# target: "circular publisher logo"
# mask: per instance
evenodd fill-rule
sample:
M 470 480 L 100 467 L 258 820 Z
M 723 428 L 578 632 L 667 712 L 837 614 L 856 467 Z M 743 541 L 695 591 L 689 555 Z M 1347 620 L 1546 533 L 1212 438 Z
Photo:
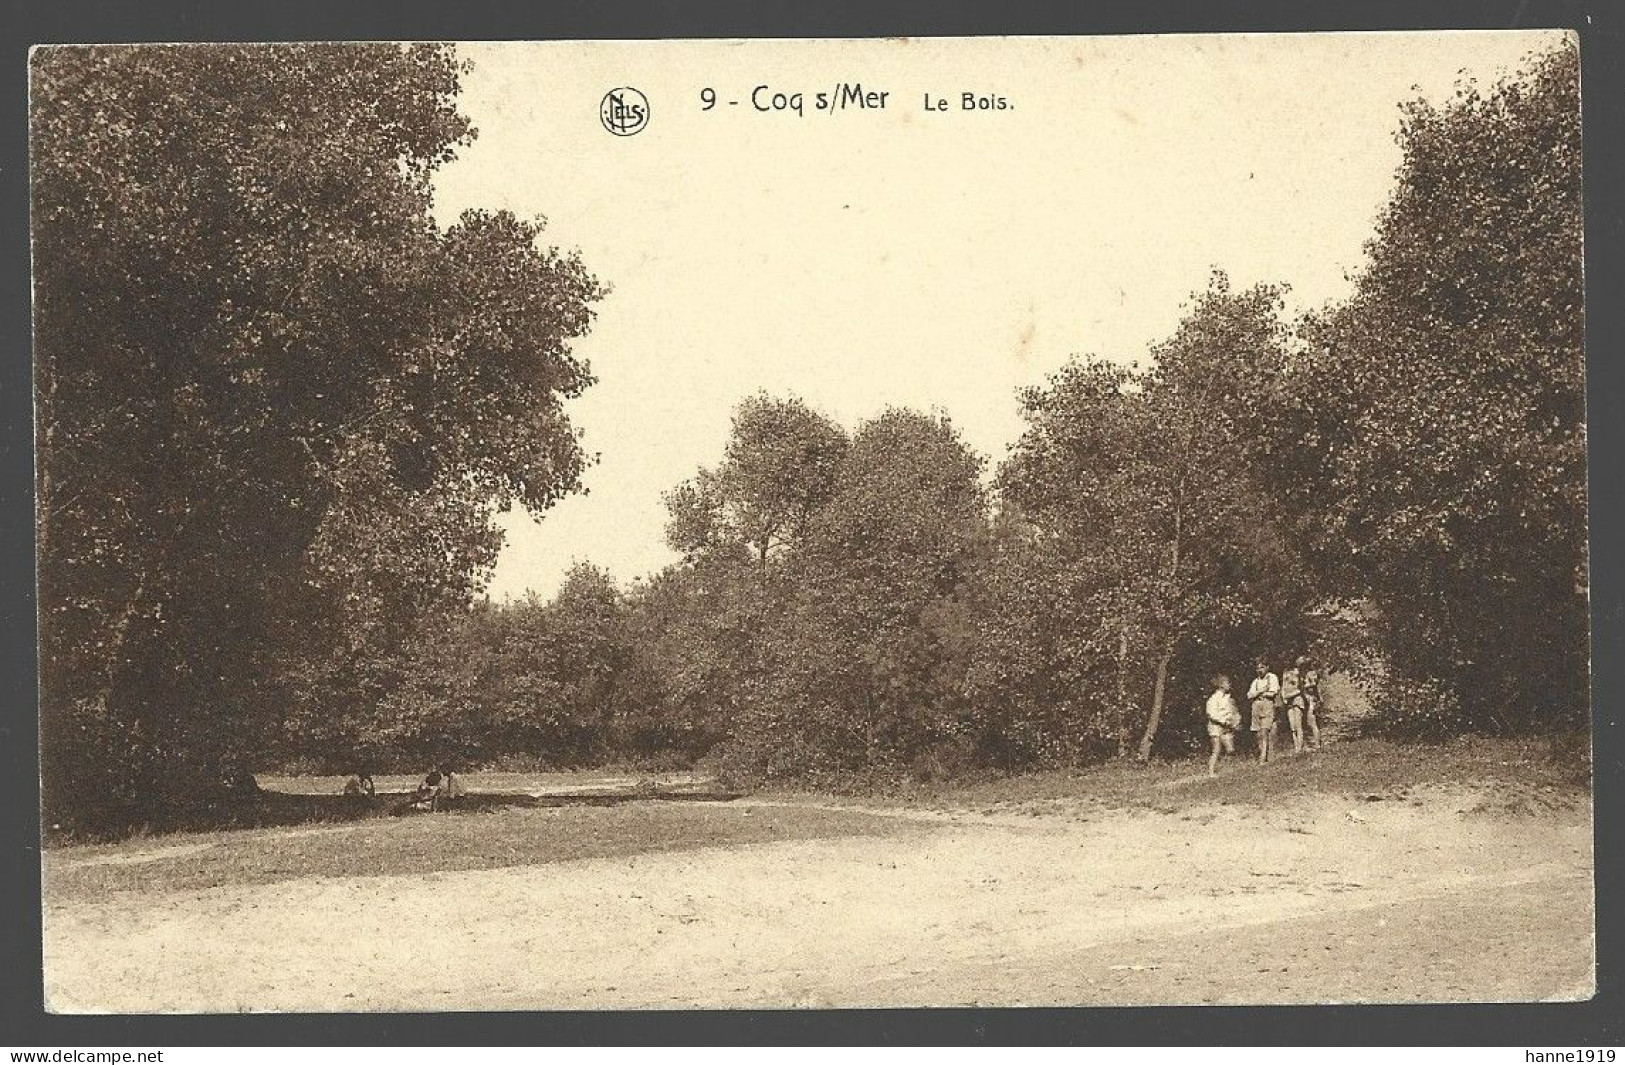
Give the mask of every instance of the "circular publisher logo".
M 603 98 L 600 105 L 600 119 L 606 130 L 617 136 L 630 136 L 639 132 L 647 125 L 650 115 L 650 105 L 644 94 L 635 88 L 622 87 L 610 90 Z

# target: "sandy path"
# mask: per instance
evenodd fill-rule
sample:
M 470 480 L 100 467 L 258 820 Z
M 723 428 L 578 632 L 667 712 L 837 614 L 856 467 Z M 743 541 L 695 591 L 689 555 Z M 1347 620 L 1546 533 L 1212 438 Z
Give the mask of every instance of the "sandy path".
M 784 842 L 457 873 L 299 881 L 211 889 L 157 902 L 138 894 L 46 909 L 47 999 L 56 1009 L 134 1011 L 342 1010 L 1016 1003 L 1501 999 L 1571 996 L 1592 986 L 1590 832 L 1586 823 L 1463 817 L 1448 794 L 1421 804 L 1367 804 L 1350 820 L 1350 803 L 1327 800 L 1295 815 L 1233 806 L 1179 815 L 1064 807 L 1035 818 L 932 815 L 940 826 L 921 835 Z M 750 803 L 718 808 L 718 816 L 748 816 Z

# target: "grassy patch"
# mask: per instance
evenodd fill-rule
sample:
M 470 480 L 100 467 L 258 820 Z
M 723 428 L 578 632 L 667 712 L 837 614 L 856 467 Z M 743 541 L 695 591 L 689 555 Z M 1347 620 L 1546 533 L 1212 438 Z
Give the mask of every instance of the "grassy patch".
M 656 781 L 676 789 L 694 778 L 689 774 L 619 772 L 609 767 L 593 770 L 553 771 L 506 771 L 486 770 L 458 774 L 470 785 L 485 793 L 521 793 L 625 787 L 638 781 Z M 260 774 L 257 778 L 259 785 L 268 791 L 291 795 L 340 796 L 349 777 L 341 775 L 315 776 L 295 776 Z M 374 782 L 379 793 L 402 793 L 412 790 L 424 777 L 424 773 L 376 774 Z
M 164 847 L 136 840 L 114 845 L 65 848 L 46 853 L 45 896 L 51 903 L 96 899 L 114 892 L 194 892 L 222 886 L 259 884 L 313 877 L 382 876 L 509 867 L 727 845 L 924 831 L 921 825 L 861 812 L 792 808 L 753 808 L 725 803 L 638 802 L 611 806 L 568 806 L 508 809 L 487 814 L 460 812 L 372 820 L 357 824 L 316 828 L 244 831 L 171 838 Z
M 64 831 L 47 825 L 42 839 L 47 848 L 180 833 L 211 833 L 230 830 L 342 823 L 381 818 L 400 812 L 409 792 L 423 779 L 417 775 L 377 776 L 377 795 L 344 795 L 345 776 L 297 777 L 266 775 L 259 778 L 261 792 L 157 812 L 145 824 L 112 828 L 100 834 Z M 564 805 L 610 805 L 642 798 L 700 800 L 736 797 L 694 778 L 625 777 L 599 772 L 557 772 L 549 773 L 484 773 L 464 779 L 475 791 L 458 802 L 469 812 L 489 812 L 507 808 Z
M 1505 740 L 1471 737 L 1441 744 L 1404 744 L 1378 739 L 1345 740 L 1311 754 L 1278 757 L 1263 766 L 1249 752 L 1222 760 L 1218 778 L 1206 779 L 1206 757 L 1141 764 L 1129 759 L 1096 766 L 920 787 L 899 795 L 846 801 L 855 807 L 906 804 L 938 808 L 1039 806 L 1046 803 L 1085 800 L 1113 807 L 1176 810 L 1215 804 L 1271 804 L 1307 794 L 1396 797 L 1412 788 L 1436 785 L 1486 785 L 1516 804 L 1539 806 L 1571 806 L 1589 795 L 1588 764 L 1554 755 L 1549 740 Z

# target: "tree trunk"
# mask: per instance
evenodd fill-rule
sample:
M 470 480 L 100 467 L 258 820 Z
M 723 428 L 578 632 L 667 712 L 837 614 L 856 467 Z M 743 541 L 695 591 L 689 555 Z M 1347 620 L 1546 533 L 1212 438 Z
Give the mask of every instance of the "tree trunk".
M 1151 708 L 1144 733 L 1140 742 L 1138 758 L 1142 763 L 1148 761 L 1159 724 L 1164 702 L 1167 675 L 1173 654 L 1172 648 L 1163 651 L 1158 660 Z
M 1117 757 L 1122 758 L 1127 754 L 1128 734 L 1127 718 L 1128 708 L 1128 663 L 1129 641 L 1127 624 L 1120 626 L 1118 656 L 1116 716 L 1115 725 L 1117 744 Z

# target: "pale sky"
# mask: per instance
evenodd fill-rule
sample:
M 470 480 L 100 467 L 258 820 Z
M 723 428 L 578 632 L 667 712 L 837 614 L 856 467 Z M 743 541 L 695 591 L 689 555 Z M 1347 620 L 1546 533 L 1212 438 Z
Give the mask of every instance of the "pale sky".
M 609 287 L 591 333 L 575 345 L 600 380 L 568 409 L 599 462 L 585 473 L 586 489 L 535 520 L 511 514 L 490 596 L 551 595 L 574 559 L 592 560 L 624 583 L 675 560 L 664 544 L 662 493 L 721 457 L 734 404 L 755 390 L 796 394 L 850 428 L 892 405 L 945 410 L 991 466 L 1022 431 L 1014 394 L 1082 352 L 1129 360 L 1172 332 L 1191 295 L 1217 266 L 1239 287 L 1266 280 L 1290 285 L 1289 313 L 1344 296 L 1397 168 L 1398 104 L 1418 94 L 1442 102 L 1463 74 L 1488 82 L 1559 40 L 1558 32 L 1457 33 L 1110 37 L 798 42 L 619 42 L 463 45 L 459 53 L 475 62 L 460 100 L 480 136 L 437 180 L 437 210 L 446 222 L 471 205 L 548 218 L 548 240 L 571 250 Z M 632 137 L 611 136 L 598 119 L 606 90 L 634 86 L 650 100 L 649 125 Z M 889 93 L 884 110 L 817 113 L 814 98 L 844 82 Z M 805 117 L 752 109 L 755 86 L 804 95 Z M 1010 110 L 962 112 L 962 92 L 1006 97 Z M 924 96 L 947 99 L 947 112 L 924 111 Z M 700 90 L 710 86 L 720 102 L 702 112 Z

